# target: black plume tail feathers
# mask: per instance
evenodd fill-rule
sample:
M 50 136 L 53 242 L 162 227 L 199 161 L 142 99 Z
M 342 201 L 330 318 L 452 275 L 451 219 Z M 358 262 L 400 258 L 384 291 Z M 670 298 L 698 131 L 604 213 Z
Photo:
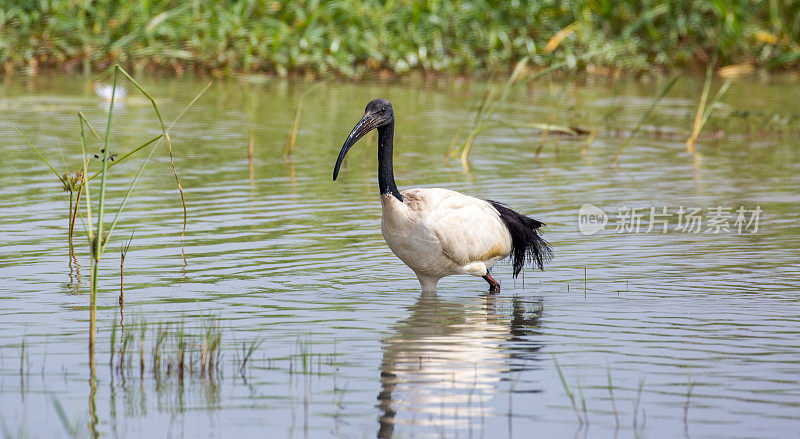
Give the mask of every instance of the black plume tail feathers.
M 510 233 L 512 240 L 512 254 L 513 278 L 517 277 L 527 263 L 531 263 L 540 270 L 544 270 L 544 264 L 553 257 L 553 249 L 546 240 L 540 236 L 538 229 L 546 225 L 535 219 L 519 213 L 501 203 L 486 199 L 498 212 L 501 219 Z

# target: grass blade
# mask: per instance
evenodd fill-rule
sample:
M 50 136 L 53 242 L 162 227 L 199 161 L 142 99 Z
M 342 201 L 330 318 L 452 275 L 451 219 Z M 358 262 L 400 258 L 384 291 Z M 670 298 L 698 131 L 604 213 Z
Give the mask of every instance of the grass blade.
M 663 97 L 665 97 L 678 81 L 681 77 L 680 75 L 675 77 L 668 83 L 657 97 L 653 100 L 648 108 L 642 116 L 621 147 L 620 147 L 611 160 L 612 164 L 616 164 L 617 161 L 622 152 L 626 149 L 630 142 L 638 133 L 641 127 L 656 107 Z
M 106 126 L 101 175 L 100 191 L 98 205 L 98 219 L 96 239 L 94 254 L 97 261 L 102 254 L 103 228 L 103 221 L 105 202 L 105 193 L 107 178 L 110 133 L 111 131 L 111 125 L 113 118 L 113 110 L 116 96 L 117 78 L 117 73 L 120 67 L 116 66 L 112 86 L 112 90 Z M 95 287 L 92 287 L 93 295 L 94 296 Z M 94 281 L 97 276 L 93 276 Z M 97 266 L 95 263 L 95 270 Z
M 119 72 L 129 80 L 138 90 L 141 93 L 150 101 L 153 108 L 156 114 L 160 124 L 162 132 L 166 133 L 166 129 L 161 114 L 155 101 L 149 93 L 142 88 L 140 84 L 129 75 L 123 68 L 118 65 L 115 65 L 115 82 L 116 80 L 116 73 Z M 114 99 L 114 95 L 112 93 L 111 105 L 113 106 Z M 115 84 L 111 86 L 115 88 Z M 112 87 L 112 92 L 115 90 Z
M 696 113 L 692 132 L 686 143 L 688 153 L 689 152 L 695 152 L 695 143 L 702 127 L 703 114 L 705 113 L 706 100 L 710 91 L 710 86 L 712 81 L 714 68 L 716 61 L 716 53 L 714 57 L 707 67 L 706 78 L 697 111 Z
M 292 128 L 286 141 L 283 148 L 282 153 L 283 158 L 287 158 L 291 156 L 293 152 L 295 146 L 299 125 L 300 117 L 302 109 L 302 100 L 298 105 L 295 112 L 295 116 Z
M 727 91 L 731 84 L 731 80 L 729 78 L 720 88 L 710 102 L 703 113 L 703 116 L 695 134 L 694 129 L 692 135 L 694 139 L 692 142 L 692 150 L 694 150 L 694 143 L 699 136 L 700 132 L 710 116 L 717 103 Z
M 637 397 L 635 401 L 634 406 L 633 424 L 634 432 L 637 433 L 638 431 L 638 415 L 641 402 L 641 398 L 645 382 L 645 377 L 641 377 L 637 393 Z
M 98 141 L 102 141 L 101 137 L 94 128 L 89 121 L 82 112 L 78 112 L 80 118 L 82 122 L 86 123 L 91 133 Z
M 87 155 L 85 133 L 84 126 L 79 115 L 80 132 L 82 152 L 83 178 L 81 186 L 85 201 L 87 216 L 87 221 L 88 225 L 82 221 L 90 244 L 93 242 L 93 231 L 91 219 L 92 214 L 87 174 L 88 176 L 88 160 Z M 76 205 L 76 211 L 78 210 Z
M 209 82 L 198 92 L 190 102 L 186 105 L 169 126 L 166 131 L 169 132 L 174 126 L 184 115 L 200 98 L 213 84 L 213 82 Z
M 151 148 L 148 154 L 143 161 L 133 178 L 118 208 L 115 216 L 107 232 L 107 236 L 110 236 L 112 232 L 115 228 L 131 194 L 142 172 L 147 165 L 158 148 L 158 145 Z M 102 247 L 105 248 L 105 242 Z M 104 241 L 108 241 L 107 237 Z
M 27 138 L 18 128 L 14 123 L 9 121 L 9 122 L 19 134 L 26 142 L 36 153 L 41 159 L 44 162 L 63 184 L 67 184 L 62 176 L 40 152 Z
M 114 70 L 123 74 L 150 102 L 158 118 L 161 128 L 163 136 L 167 143 L 172 170 L 180 195 L 183 212 L 183 224 L 181 234 L 181 242 L 183 242 L 186 228 L 188 215 L 185 201 L 185 197 L 181 183 L 174 164 L 174 158 L 172 145 L 169 131 L 191 105 L 210 87 L 212 83 L 207 84 L 179 115 L 169 128 L 166 128 L 158 106 L 156 102 L 148 92 L 121 67 L 117 65 Z M 183 246 L 181 246 L 181 253 L 183 256 Z M 112 106 L 113 104 L 113 95 L 112 97 Z

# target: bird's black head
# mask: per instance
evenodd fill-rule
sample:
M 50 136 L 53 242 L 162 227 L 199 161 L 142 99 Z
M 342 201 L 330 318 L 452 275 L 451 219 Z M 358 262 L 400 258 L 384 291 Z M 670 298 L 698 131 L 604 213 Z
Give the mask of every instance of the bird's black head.
M 365 109 L 365 117 L 368 115 L 373 115 L 383 120 L 385 122 L 380 125 L 390 122 L 393 118 L 393 111 L 391 103 L 386 99 L 378 98 L 380 99 L 375 99 L 369 103 L 367 105 Z
M 338 175 L 341 164 L 350 148 L 362 137 L 370 131 L 374 129 L 383 127 L 392 124 L 394 120 L 392 105 L 387 99 L 375 99 L 366 106 L 364 115 L 351 132 L 344 143 L 337 160 L 333 174 L 333 180 L 335 181 Z

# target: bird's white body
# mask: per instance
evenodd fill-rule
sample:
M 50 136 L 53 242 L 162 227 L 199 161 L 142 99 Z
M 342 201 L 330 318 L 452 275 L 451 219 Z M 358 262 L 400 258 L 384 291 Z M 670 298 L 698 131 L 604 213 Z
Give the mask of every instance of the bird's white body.
M 450 190 L 438 188 L 402 190 L 402 201 L 391 194 L 382 194 L 382 223 L 381 228 L 384 239 L 394 254 L 413 270 L 419 279 L 423 292 L 435 292 L 438 281 L 443 277 L 456 274 L 467 274 L 481 277 L 486 275 L 494 263 L 508 256 L 512 249 L 512 238 L 496 209 L 486 201 Z

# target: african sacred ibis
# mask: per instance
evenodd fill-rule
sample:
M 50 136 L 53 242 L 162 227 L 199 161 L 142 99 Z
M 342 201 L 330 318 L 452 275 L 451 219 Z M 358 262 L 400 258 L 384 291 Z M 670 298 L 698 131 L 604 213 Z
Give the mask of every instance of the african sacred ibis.
M 378 129 L 378 179 L 382 208 L 382 235 L 393 253 L 414 271 L 420 282 L 423 293 L 435 293 L 438 281 L 443 277 L 456 274 L 466 274 L 483 277 L 490 284 L 490 293 L 500 292 L 500 285 L 489 273 L 493 263 L 512 255 L 513 275 L 517 276 L 527 262 L 533 262 L 540 270 L 552 255 L 552 248 L 539 234 L 539 229 L 544 226 L 542 222 L 521 214 L 498 202 L 471 197 L 452 190 L 433 188 L 398 190 L 393 176 L 393 145 L 394 117 L 391 103 L 385 99 L 375 99 L 366 106 L 365 114 L 348 136 L 339 154 L 333 173 L 333 181 L 337 178 L 342 163 L 349 149 L 364 135 L 374 129 Z

